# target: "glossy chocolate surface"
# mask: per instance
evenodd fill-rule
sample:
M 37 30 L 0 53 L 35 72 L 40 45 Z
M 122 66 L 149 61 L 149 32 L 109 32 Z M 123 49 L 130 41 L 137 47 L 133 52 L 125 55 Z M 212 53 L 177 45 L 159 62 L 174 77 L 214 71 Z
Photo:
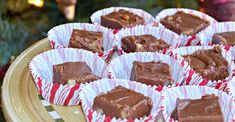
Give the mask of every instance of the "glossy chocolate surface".
M 168 48 L 171 46 L 162 40 L 160 39 L 158 39 L 155 37 L 149 34 L 144 34 L 146 35 L 132 36 L 128 36 L 124 37 L 121 39 L 122 45 L 123 50 L 128 53 L 133 52 L 154 52 L 162 50 L 166 48 Z
M 109 28 L 114 29 L 120 29 L 126 27 L 130 27 L 141 24 L 143 25 L 145 21 L 144 20 L 143 18 L 128 11 L 121 9 L 122 10 L 112 12 L 112 13 L 102 16 L 101 17 L 101 25 L 102 25 Z
M 194 15 L 188 14 L 181 11 L 178 12 L 173 15 L 169 16 L 168 16 L 162 19 L 161 20 L 160 22 L 167 28 L 177 33 L 178 34 L 190 35 L 194 35 L 202 30 L 208 26 L 209 26 L 209 22 L 198 17 Z
M 173 118 L 176 120 L 179 120 L 179 122 L 200 122 L 198 121 L 207 122 L 223 122 L 223 115 L 220 106 L 218 98 L 214 95 L 206 95 L 199 99 L 177 99 L 176 103 L 176 107 L 171 116 Z
M 98 53 L 103 51 L 102 43 L 103 39 L 103 35 L 102 32 L 97 32 L 82 30 L 74 29 L 71 36 L 69 44 L 69 46 L 67 47 L 72 48 L 78 48 L 94 52 L 94 53 Z
M 212 38 L 212 43 L 215 44 L 221 44 L 230 45 L 234 46 L 235 44 L 235 31 L 231 31 L 233 32 L 228 32 L 218 33 L 214 34 Z
M 93 74 L 89 66 L 84 62 L 69 62 L 61 64 L 53 65 L 53 83 L 61 84 L 63 85 L 67 84 L 71 84 L 73 85 L 77 83 L 79 84 L 82 83 L 90 82 L 96 80 L 100 79 L 101 78 Z
M 169 65 L 160 61 L 156 62 L 144 62 L 134 61 L 130 80 L 132 80 L 149 85 L 153 86 L 156 85 L 156 86 L 161 85 L 169 85 L 173 82 Z
M 117 86 L 110 91 L 106 93 L 103 93 L 95 97 L 93 105 L 93 109 L 97 111 L 99 113 L 104 114 L 107 116 L 119 118 L 125 119 L 123 118 L 131 119 L 140 118 L 146 116 L 147 116 L 150 114 L 152 107 L 152 100 L 149 98 L 140 93 L 138 93 L 132 90 L 126 88 L 122 86 Z
M 228 67 L 228 63 L 223 56 L 222 56 L 220 47 L 214 47 L 213 49 L 205 50 L 199 50 L 193 53 L 194 54 L 186 55 L 184 56 L 194 70 L 198 73 L 205 78 L 206 78 L 209 80 L 221 80 L 229 76 Z

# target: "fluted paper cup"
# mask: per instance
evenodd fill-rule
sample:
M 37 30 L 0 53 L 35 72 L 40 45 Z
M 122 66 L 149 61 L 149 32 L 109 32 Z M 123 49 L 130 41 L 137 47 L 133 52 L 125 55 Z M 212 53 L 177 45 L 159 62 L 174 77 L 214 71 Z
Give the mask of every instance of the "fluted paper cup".
M 222 22 L 218 23 L 211 25 L 207 28 L 199 33 L 198 36 L 200 40 L 200 43 L 203 45 L 212 45 L 212 38 L 215 33 L 229 32 L 234 31 L 235 31 L 235 22 Z M 227 50 L 231 50 L 233 61 L 235 58 L 235 46 L 231 47 L 233 46 L 228 46 L 227 44 L 226 48 L 227 46 Z
M 133 121 L 137 122 L 144 121 L 154 121 L 160 111 L 161 100 L 161 94 L 154 89 L 147 86 L 146 85 L 135 82 L 131 82 L 127 80 L 117 79 L 103 79 L 88 84 L 82 88 L 79 94 L 79 98 L 81 99 L 81 103 L 83 111 L 84 111 L 85 117 L 88 122 L 95 122 L 99 121 L 99 122 L 103 121 L 116 122 L 127 122 L 128 120 L 126 119 L 124 119 L 112 118 L 107 115 L 99 114 L 95 111 L 92 108 L 94 100 L 95 97 L 101 93 L 107 92 L 111 90 L 115 87 L 120 85 L 124 87 L 135 91 L 139 93 L 143 94 L 151 99 L 153 103 L 153 106 L 149 116 L 146 116 L 139 119 L 130 120 L 128 121 Z
M 176 86 L 183 83 L 183 80 L 186 79 L 185 75 L 186 73 L 189 69 L 187 65 L 182 66 L 180 62 L 177 59 L 177 57 L 175 58 L 170 57 L 170 56 L 159 53 L 141 52 L 137 53 L 131 53 L 120 56 L 111 61 L 107 69 L 111 76 L 111 78 L 125 79 L 129 80 L 131 75 L 133 64 L 131 64 L 135 61 L 147 62 L 156 61 L 163 61 L 161 62 L 166 63 L 169 65 L 172 76 L 173 81 L 173 85 Z M 154 87 L 156 87 L 155 85 Z
M 101 16 L 103 16 L 111 13 L 115 11 L 119 11 L 121 9 L 128 11 L 137 15 L 141 17 L 145 20 L 145 23 L 143 24 L 148 25 L 156 25 L 156 22 L 154 17 L 148 13 L 141 9 L 134 8 L 122 7 L 109 7 L 111 8 L 107 8 L 99 10 L 92 14 L 90 18 L 92 23 L 95 24 L 101 25 Z M 112 31 L 115 33 L 119 31 L 117 30 Z
M 208 15 L 199 11 L 194 10 L 190 9 L 180 8 L 172 8 L 168 9 L 165 9 L 158 13 L 156 17 L 156 20 L 159 26 L 166 27 L 160 23 L 161 22 L 159 21 L 167 16 L 173 15 L 178 12 L 180 11 L 184 11 L 182 12 L 193 15 L 198 17 L 209 22 L 210 24 L 211 25 L 217 23 L 218 23 L 215 19 Z M 195 37 L 197 36 L 187 36 L 182 34 L 180 35 L 181 39 L 181 43 L 180 46 L 185 46 L 196 45 L 200 45 L 200 42 L 198 38 Z
M 231 81 L 231 82 L 228 83 L 228 85 L 227 90 L 229 94 L 233 96 L 234 100 L 234 105 L 235 103 L 235 77 L 233 77 Z
M 222 50 L 222 55 L 228 63 L 228 68 L 229 76 L 222 80 L 217 80 L 219 81 L 213 80 L 215 81 L 209 80 L 208 80 L 197 73 L 192 69 L 187 71 L 186 76 L 189 78 L 187 78 L 184 83 L 186 85 L 201 85 L 201 86 L 205 85 L 216 88 L 216 89 L 225 90 L 227 86 L 227 83 L 232 79 L 233 75 L 235 72 L 235 66 L 233 61 L 232 60 L 231 53 L 225 49 L 227 48 L 225 47 L 220 47 Z M 183 47 L 176 49 L 173 51 L 172 52 L 174 56 L 176 56 L 180 57 L 179 60 L 181 60 L 182 63 L 185 64 L 190 67 L 189 63 L 181 56 L 191 54 L 198 50 L 205 50 L 212 49 L 215 47 L 213 46 L 189 46 L 187 47 Z
M 177 98 L 182 99 L 199 99 L 203 96 L 209 94 L 209 95 L 213 94 L 219 97 L 219 101 L 222 113 L 223 113 L 224 121 L 227 122 L 231 122 L 235 121 L 235 104 L 234 104 L 232 96 L 229 95 L 222 91 L 214 89 L 209 87 L 203 86 L 181 86 L 177 87 L 173 87 L 163 91 L 162 96 L 162 104 L 163 114 L 165 118 L 166 121 L 174 122 L 175 121 L 174 119 L 170 117 L 174 109 L 175 109 L 176 103 Z
M 91 69 L 93 74 L 103 78 L 108 76 L 108 73 L 104 71 L 107 66 L 104 60 L 93 53 L 88 51 L 77 49 L 67 48 L 63 48 L 61 49 L 57 49 L 44 52 L 34 57 L 30 63 L 29 64 L 30 71 L 32 75 L 38 90 L 44 99 L 53 104 L 59 105 L 70 106 L 78 105 L 79 104 L 79 100 L 78 96 L 79 90 L 83 85 L 83 84 L 70 85 L 66 84 L 67 85 L 57 84 L 53 84 L 53 65 L 59 64 L 67 62 L 86 62 L 86 63 Z
M 48 37 L 50 41 L 51 46 L 53 49 L 64 48 L 68 48 L 69 43 L 72 33 L 73 29 L 88 30 L 86 31 L 102 32 L 103 34 L 103 39 L 102 44 L 104 51 L 100 53 L 95 53 L 98 55 L 104 59 L 104 60 L 108 60 L 110 59 L 114 49 L 115 45 L 115 40 L 111 30 L 108 29 L 103 27 L 91 24 L 85 23 L 68 23 L 70 24 L 65 24 L 57 26 L 51 29 L 48 33 Z
M 157 39 L 161 39 L 168 44 L 172 45 L 171 46 L 170 48 L 167 48 L 163 50 L 159 51 L 160 52 L 167 54 L 171 52 L 171 50 L 178 47 L 180 42 L 180 38 L 177 34 L 170 31 L 166 29 L 158 27 L 146 26 L 141 25 L 131 28 L 121 29 L 116 35 L 115 33 L 115 37 L 117 44 L 119 54 L 124 54 L 125 52 L 122 48 L 122 44 L 121 39 L 124 37 L 133 35 L 134 36 L 142 35 L 147 34 L 149 34 L 157 38 Z

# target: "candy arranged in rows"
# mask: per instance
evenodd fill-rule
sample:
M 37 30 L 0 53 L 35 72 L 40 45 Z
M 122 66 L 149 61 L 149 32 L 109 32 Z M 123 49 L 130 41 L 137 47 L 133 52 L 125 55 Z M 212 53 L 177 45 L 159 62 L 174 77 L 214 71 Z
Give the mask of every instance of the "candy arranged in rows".
M 50 101 L 57 104 L 65 104 L 67 97 L 64 97 L 62 101 L 55 101 L 50 98 L 50 92 L 40 89 L 44 87 L 53 90 L 54 85 L 59 87 L 58 95 L 63 89 L 76 87 L 78 91 L 80 84 L 88 83 L 103 78 L 115 78 L 131 80 L 139 82 L 153 87 L 162 86 L 195 85 L 205 85 L 222 90 L 227 90 L 227 84 L 233 81 L 233 77 L 235 70 L 234 62 L 231 59 L 230 53 L 222 47 L 216 46 L 190 46 L 188 47 L 183 47 L 176 49 L 171 52 L 172 56 L 159 53 L 147 52 L 137 52 L 123 55 L 114 59 L 107 65 L 104 60 L 98 56 L 88 51 L 69 48 L 53 50 L 51 51 L 45 52 L 35 57 L 30 63 L 31 72 L 39 88 Z M 54 96 L 56 94 L 54 90 L 53 92 Z M 47 87 L 48 85 L 52 88 Z
M 82 102 L 81 104 L 83 108 L 87 121 L 177 121 L 201 121 L 199 120 L 208 121 L 217 121 L 221 122 L 226 121 L 234 121 L 235 107 L 233 97 L 228 95 L 224 92 L 211 88 L 203 86 L 183 86 L 173 87 L 165 89 L 161 92 L 156 91 L 152 86 L 152 88 L 142 84 L 132 81 L 117 79 L 104 79 L 94 82 L 90 83 L 82 88 L 79 96 Z
M 123 121 L 127 119 L 139 121 L 160 119 L 164 120 L 195 121 L 213 119 L 224 121 L 235 121 L 234 103 L 233 96 L 235 77 L 234 57 L 233 38 L 233 29 L 234 23 L 217 23 L 217 21 L 207 15 L 194 10 L 184 9 L 167 9 L 160 12 L 155 19 L 149 14 L 140 9 L 136 9 L 120 7 L 112 7 L 95 12 L 90 18 L 94 24 L 78 23 L 66 24 L 55 27 L 48 32 L 48 37 L 54 50 L 48 51 L 38 55 L 30 63 L 30 70 L 39 91 L 44 98 L 54 104 L 69 106 L 81 104 L 86 116 L 87 121 L 105 121 L 103 120 Z M 109 60 L 116 47 L 119 53 L 124 55 L 117 57 L 108 64 L 102 59 Z M 189 112 L 192 106 L 200 106 L 202 107 L 196 111 Z M 188 46 L 191 45 L 202 45 L 221 44 L 216 46 Z M 186 103 L 188 108 L 183 108 Z M 194 86 L 183 86 L 185 85 L 196 85 Z M 213 103 L 213 106 L 206 104 Z M 209 111 L 203 113 L 205 109 Z M 161 117 L 160 111 L 163 111 Z M 225 93 L 229 91 L 229 95 Z M 110 78 L 115 80 L 106 79 Z

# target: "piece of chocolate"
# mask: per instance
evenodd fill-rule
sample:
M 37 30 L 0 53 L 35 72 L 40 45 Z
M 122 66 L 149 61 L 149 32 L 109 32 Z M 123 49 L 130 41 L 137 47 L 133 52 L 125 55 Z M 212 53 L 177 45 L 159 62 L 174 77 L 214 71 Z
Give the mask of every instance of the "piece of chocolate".
M 110 91 L 106 93 L 103 93 L 95 97 L 93 107 L 93 109 L 99 113 L 104 114 L 107 116 L 125 119 L 130 119 L 134 120 L 136 118 L 140 118 L 146 116 L 148 116 L 150 113 L 153 105 L 152 100 L 148 97 L 147 97 L 142 94 L 126 88 L 122 86 L 117 86 Z
M 175 108 L 171 115 L 172 118 L 179 121 L 180 122 L 219 122 L 223 122 L 223 116 L 219 102 L 218 97 L 217 97 L 213 94 L 211 95 L 206 95 L 201 97 L 203 98 L 199 99 L 177 99 Z
M 194 15 L 188 14 L 181 11 L 178 12 L 177 11 L 174 15 L 168 16 L 160 20 L 161 24 L 162 24 L 167 28 L 177 33 L 178 34 L 190 35 L 194 35 L 204 29 L 208 26 L 209 26 L 209 22 L 198 17 Z
M 155 37 L 149 34 L 144 34 L 146 35 L 132 36 L 128 36 L 124 37 L 121 39 L 122 45 L 123 50 L 128 53 L 133 52 L 154 52 L 162 50 L 166 48 L 168 48 L 171 46 L 162 40 L 160 39 L 158 39 Z
M 171 73 L 169 65 L 160 61 L 156 62 L 144 62 L 134 61 L 131 75 L 130 80 L 136 81 L 142 83 L 153 86 L 156 85 L 156 86 L 161 85 L 168 85 L 172 84 L 173 80 L 172 79 Z
M 142 24 L 142 26 L 145 22 L 143 18 L 128 11 L 121 9 L 119 11 L 115 11 L 109 14 L 102 16 L 101 17 L 101 25 L 112 29 L 120 29 L 126 27 L 132 27 L 136 25 Z
M 215 33 L 212 38 L 212 43 L 215 44 L 219 44 L 230 45 L 234 46 L 235 44 L 235 31 L 231 31 L 233 32 L 227 32 L 219 33 Z
M 70 39 L 69 46 L 67 47 L 72 48 L 78 48 L 94 52 L 95 53 L 99 53 L 103 51 L 102 43 L 103 39 L 103 35 L 102 32 L 96 32 L 83 30 L 73 29 L 73 31 Z
M 221 51 L 220 47 L 217 47 L 217 46 L 212 49 L 206 50 L 199 50 L 195 52 L 192 54 L 183 56 L 189 63 L 194 70 L 200 75 L 209 80 L 221 80 L 229 76 L 228 67 L 228 63 L 223 57 L 221 53 Z
M 79 84 L 81 83 L 85 83 L 100 79 L 101 78 L 93 74 L 89 66 L 84 62 L 69 62 L 61 64 L 53 65 L 53 83 L 65 85 L 65 84 L 69 84 L 73 85 L 77 83 Z

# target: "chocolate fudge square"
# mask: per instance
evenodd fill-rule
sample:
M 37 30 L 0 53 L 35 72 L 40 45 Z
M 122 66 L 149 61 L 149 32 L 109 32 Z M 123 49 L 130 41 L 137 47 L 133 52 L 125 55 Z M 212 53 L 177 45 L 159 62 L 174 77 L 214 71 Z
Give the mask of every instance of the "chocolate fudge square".
M 235 44 L 235 31 L 231 31 L 233 32 L 227 32 L 219 33 L 215 33 L 212 38 L 212 43 L 215 44 L 231 45 L 234 46 Z
M 147 97 L 142 94 L 126 88 L 122 86 L 118 86 L 107 92 L 108 93 L 103 93 L 95 97 L 93 107 L 93 109 L 99 113 L 104 114 L 107 116 L 125 119 L 132 119 L 139 118 L 150 115 L 151 110 L 153 105 L 152 100 L 148 97 Z
M 189 63 L 193 69 L 203 77 L 209 80 L 221 80 L 229 76 L 228 67 L 228 63 L 223 57 L 221 53 L 221 51 L 220 47 L 217 47 L 217 46 L 212 49 L 206 50 L 199 50 L 195 52 L 192 54 L 183 56 Z
M 177 11 L 174 15 L 168 16 L 160 20 L 160 23 L 164 25 L 167 28 L 171 30 L 180 35 L 180 34 L 189 35 L 194 35 L 204 29 L 208 26 L 209 26 L 209 22 L 198 17 L 194 15 L 188 14 L 181 11 L 178 12 Z
M 172 79 L 171 73 L 169 65 L 160 61 L 156 62 L 144 62 L 134 61 L 130 80 L 136 81 L 141 83 L 153 86 L 156 85 L 156 86 L 161 85 L 168 85 L 172 84 L 173 80 Z
M 162 40 L 160 39 L 158 39 L 155 37 L 149 34 L 144 34 L 146 35 L 132 36 L 128 36 L 124 37 L 121 39 L 122 45 L 123 50 L 128 53 L 133 52 L 154 52 L 162 50 L 166 48 L 168 48 L 171 46 Z
M 223 116 L 219 102 L 218 97 L 217 97 L 213 94 L 211 95 L 206 95 L 201 97 L 203 98 L 199 99 L 177 99 L 176 103 L 176 107 L 172 113 L 171 117 L 173 117 L 173 119 L 177 120 L 180 122 L 223 122 Z
M 94 53 L 99 53 L 103 51 L 102 43 L 103 39 L 103 33 L 101 32 L 96 32 L 83 30 L 73 29 L 73 31 L 69 42 L 69 46 L 67 47 L 72 48 L 78 48 L 86 50 L 91 51 Z
M 109 14 L 102 16 L 101 17 L 101 25 L 112 29 L 119 29 L 127 27 L 132 27 L 136 25 L 142 24 L 142 26 L 145 22 L 143 18 L 139 16 L 134 14 L 134 13 L 121 9 L 119 11 L 115 11 Z
M 60 84 L 64 85 L 69 84 L 73 85 L 77 83 L 77 84 L 90 82 L 96 80 L 100 79 L 101 78 L 93 74 L 89 66 L 84 62 L 69 62 L 61 64 L 53 65 L 53 83 Z

